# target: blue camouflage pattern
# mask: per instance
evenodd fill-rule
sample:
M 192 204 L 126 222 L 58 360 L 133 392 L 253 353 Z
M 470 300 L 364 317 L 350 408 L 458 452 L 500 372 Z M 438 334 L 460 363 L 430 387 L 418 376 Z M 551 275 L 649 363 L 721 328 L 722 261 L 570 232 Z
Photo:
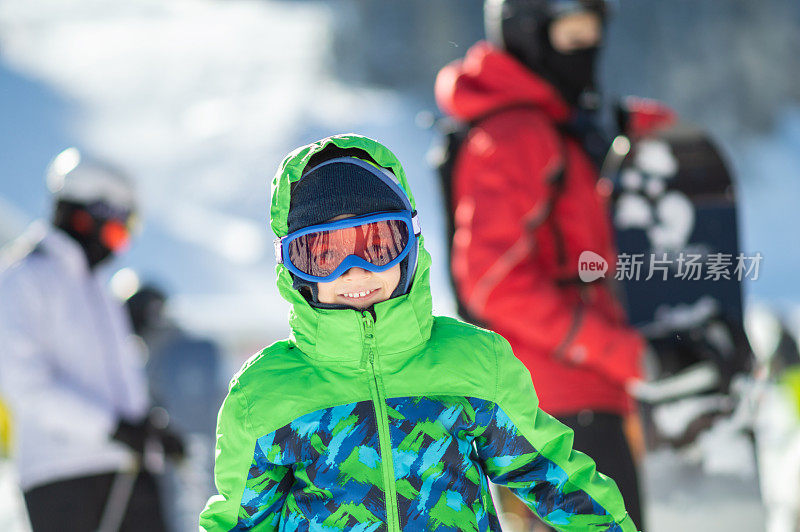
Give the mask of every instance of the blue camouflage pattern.
M 506 485 L 542 518 L 557 527 L 575 525 L 575 519 L 589 516 L 606 517 L 609 513 L 587 494 L 569 483 L 567 472 L 535 450 L 499 406 L 486 400 L 456 396 L 390 398 L 386 400 L 400 528 L 405 531 L 501 531 L 489 490 L 487 475 L 496 483 Z M 235 530 L 249 530 L 260 525 L 266 529 L 290 532 L 349 530 L 371 532 L 387 530 L 387 509 L 376 413 L 371 400 L 311 412 L 257 440 Z M 612 532 L 622 530 L 613 524 L 602 529 Z

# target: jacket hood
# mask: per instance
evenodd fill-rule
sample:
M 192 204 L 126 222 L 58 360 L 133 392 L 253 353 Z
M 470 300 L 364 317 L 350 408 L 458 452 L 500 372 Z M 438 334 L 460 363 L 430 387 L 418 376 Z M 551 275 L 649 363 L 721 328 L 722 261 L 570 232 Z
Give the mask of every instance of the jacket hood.
M 528 105 L 538 108 L 557 122 L 565 122 L 571 114 L 570 108 L 553 86 L 532 72 L 512 56 L 494 47 L 486 41 L 480 41 L 470 48 L 463 60 L 457 60 L 444 67 L 438 74 L 435 85 L 435 96 L 440 109 L 447 114 L 461 121 L 470 122 L 501 108 L 518 105 Z
M 363 353 L 363 327 L 365 312 L 352 309 L 324 309 L 312 307 L 298 290 L 294 289 L 291 274 L 283 264 L 278 264 L 276 268 L 278 289 L 282 297 L 292 305 L 289 322 L 292 331 L 290 340 L 309 356 L 328 358 L 360 359 Z M 425 249 L 423 236 L 419 235 L 417 265 L 409 292 L 374 305 L 375 317 L 375 347 L 378 354 L 393 353 L 416 348 L 428 340 L 433 322 L 430 286 L 430 273 L 431 257 Z M 306 166 L 323 150 L 338 148 L 393 172 L 414 210 L 416 206 L 404 171 L 399 161 L 391 151 L 376 141 L 357 134 L 343 134 L 329 137 L 296 149 L 284 159 L 272 181 L 270 216 L 272 230 L 279 238 L 288 234 L 288 216 L 292 184 L 300 179 Z

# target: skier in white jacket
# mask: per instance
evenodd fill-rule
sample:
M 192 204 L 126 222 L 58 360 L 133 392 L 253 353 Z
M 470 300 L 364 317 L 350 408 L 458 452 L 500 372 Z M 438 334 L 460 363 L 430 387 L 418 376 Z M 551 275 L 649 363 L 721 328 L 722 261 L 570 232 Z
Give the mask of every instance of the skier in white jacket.
M 52 223 L 36 222 L 0 255 L 0 389 L 11 407 L 15 429 L 14 458 L 34 532 L 61 531 L 89 532 L 97 530 L 103 518 L 123 530 L 164 530 L 155 481 L 140 465 L 146 442 L 160 443 L 167 454 L 182 455 L 182 443 L 149 416 L 149 403 L 143 361 L 132 343 L 129 321 L 120 304 L 106 290 L 95 268 L 126 246 L 135 209 L 134 191 L 129 181 L 117 170 L 98 162 L 84 160 L 74 147 L 55 158 L 48 171 L 48 186 L 55 197 Z

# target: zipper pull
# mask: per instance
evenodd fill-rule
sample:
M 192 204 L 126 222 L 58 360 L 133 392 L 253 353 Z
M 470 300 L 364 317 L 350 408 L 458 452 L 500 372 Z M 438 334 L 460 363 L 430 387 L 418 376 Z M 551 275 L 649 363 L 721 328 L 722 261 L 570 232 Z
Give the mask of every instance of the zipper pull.
M 373 327 L 374 323 L 372 317 L 370 313 L 366 311 L 362 311 L 363 320 L 364 324 L 365 332 L 365 339 L 372 340 L 374 336 L 373 333 Z
M 364 325 L 364 337 L 368 352 L 368 359 L 370 364 L 374 366 L 374 334 L 373 332 L 374 324 L 371 313 L 362 310 L 362 314 Z

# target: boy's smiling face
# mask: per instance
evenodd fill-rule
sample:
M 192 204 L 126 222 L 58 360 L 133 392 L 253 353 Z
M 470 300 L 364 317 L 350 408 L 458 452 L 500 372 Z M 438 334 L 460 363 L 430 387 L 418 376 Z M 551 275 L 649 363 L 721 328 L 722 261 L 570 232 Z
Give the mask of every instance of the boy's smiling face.
M 376 303 L 389 299 L 399 283 L 400 277 L 400 265 L 398 264 L 383 272 L 373 272 L 357 267 L 351 268 L 332 282 L 318 282 L 318 298 L 321 303 L 339 304 L 361 309 L 365 309 Z

